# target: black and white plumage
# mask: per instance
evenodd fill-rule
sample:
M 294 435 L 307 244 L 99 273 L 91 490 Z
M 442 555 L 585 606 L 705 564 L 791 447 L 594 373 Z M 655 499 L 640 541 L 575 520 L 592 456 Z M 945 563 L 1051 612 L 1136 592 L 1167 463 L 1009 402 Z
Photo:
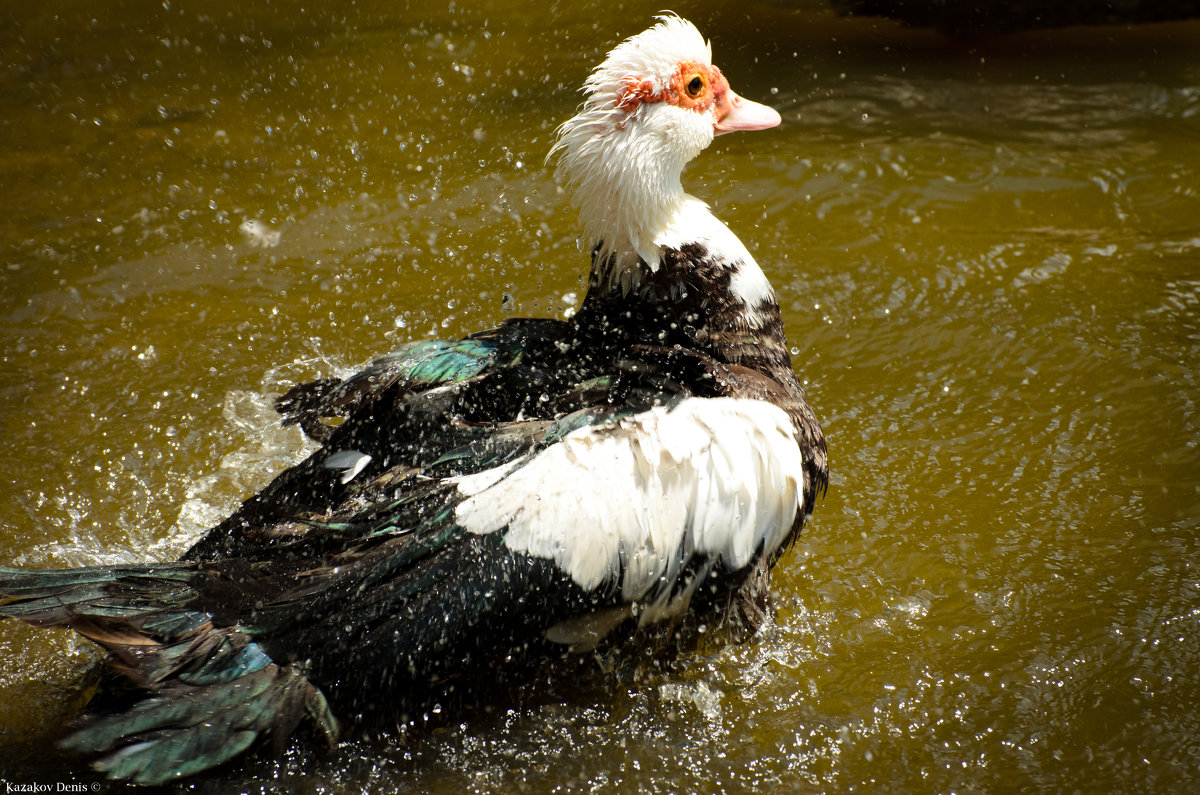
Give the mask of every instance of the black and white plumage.
M 583 649 L 686 614 L 758 626 L 769 568 L 802 525 L 828 478 L 824 438 L 790 364 L 776 299 L 763 273 L 737 237 L 680 185 L 681 169 L 721 132 L 774 127 L 778 113 L 737 96 L 711 61 L 709 47 L 690 22 L 665 15 L 652 28 L 618 45 L 587 81 L 581 112 L 561 127 L 553 156 L 579 210 L 594 255 L 588 295 L 570 320 L 522 319 L 458 341 L 415 342 L 343 380 L 329 379 L 295 387 L 277 402 L 282 415 L 323 445 L 305 461 L 283 473 L 173 564 L 42 572 L 0 569 L 0 613 L 40 625 L 66 624 L 108 649 L 111 667 L 135 687 L 124 710 L 89 716 L 65 742 L 114 777 L 153 784 L 220 764 L 267 736 L 281 744 L 305 718 L 332 738 L 342 722 L 373 711 L 398 716 L 450 690 L 486 686 L 502 667 Z

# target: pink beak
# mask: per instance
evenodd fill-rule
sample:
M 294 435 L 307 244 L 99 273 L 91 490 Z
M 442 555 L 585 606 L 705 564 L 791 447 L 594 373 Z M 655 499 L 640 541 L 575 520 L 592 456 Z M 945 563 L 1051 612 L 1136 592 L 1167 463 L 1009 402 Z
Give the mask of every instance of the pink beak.
M 766 129 L 779 125 L 781 121 L 781 115 L 771 107 L 740 97 L 729 88 L 725 98 L 729 109 L 714 125 L 715 134 L 720 134 L 737 131 L 748 131 Z

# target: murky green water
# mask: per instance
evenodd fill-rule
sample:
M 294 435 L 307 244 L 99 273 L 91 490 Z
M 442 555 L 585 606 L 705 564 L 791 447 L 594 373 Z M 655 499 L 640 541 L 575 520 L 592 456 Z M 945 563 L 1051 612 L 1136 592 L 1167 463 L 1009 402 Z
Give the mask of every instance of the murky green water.
M 330 754 L 297 743 L 281 761 L 262 755 L 188 785 L 200 791 L 552 791 L 741 791 L 1182 790 L 1200 776 L 1200 54 L 1200 24 L 1032 34 L 969 47 L 872 21 L 839 22 L 787 3 L 678 7 L 713 38 L 717 61 L 740 93 L 778 106 L 786 122 L 778 131 L 722 137 L 685 178 L 745 240 L 777 287 L 801 376 L 829 434 L 834 483 L 803 539 L 776 570 L 777 622 L 758 639 L 627 680 L 537 683 L 479 714 L 425 732 L 350 739 Z M 484 10 L 377 2 L 317 9 L 303 4 L 124 2 L 0 10 L 0 562 L 41 567 L 168 558 L 303 451 L 298 435 L 273 426 L 268 398 L 289 382 L 348 368 L 410 338 L 463 335 L 514 314 L 558 314 L 580 297 L 585 266 L 570 215 L 542 160 L 588 69 L 615 40 L 644 28 L 661 3 L 566 4 L 545 10 L 499 0 Z M 69 637 L 0 624 L 0 776 L 11 782 L 92 782 L 82 763 L 55 755 L 48 737 L 78 699 L 88 652 Z

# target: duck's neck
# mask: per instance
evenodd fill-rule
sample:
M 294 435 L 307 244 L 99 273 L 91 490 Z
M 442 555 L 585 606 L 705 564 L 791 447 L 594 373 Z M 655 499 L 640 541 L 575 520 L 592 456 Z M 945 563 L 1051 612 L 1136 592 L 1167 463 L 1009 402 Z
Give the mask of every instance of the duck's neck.
M 643 238 L 650 244 L 639 253 L 600 241 L 595 244 L 589 290 L 580 313 L 584 319 L 595 318 L 632 328 L 649 342 L 680 343 L 704 352 L 725 363 L 756 369 L 785 384 L 795 381 L 775 295 L 760 268 L 738 238 L 698 200 L 681 192 L 678 207 L 654 233 Z
M 606 279 L 612 291 L 630 292 L 639 276 L 638 271 L 648 265 L 650 270 L 656 269 L 662 240 L 696 200 L 684 192 L 679 179 L 683 163 L 665 163 L 663 158 L 656 157 L 640 164 L 626 153 L 610 156 L 582 165 L 576 160 L 568 178 L 573 184 L 573 202 L 579 209 L 586 237 L 592 244 L 597 255 L 593 269 L 593 280 Z M 611 148 L 630 143 L 623 138 L 607 144 Z

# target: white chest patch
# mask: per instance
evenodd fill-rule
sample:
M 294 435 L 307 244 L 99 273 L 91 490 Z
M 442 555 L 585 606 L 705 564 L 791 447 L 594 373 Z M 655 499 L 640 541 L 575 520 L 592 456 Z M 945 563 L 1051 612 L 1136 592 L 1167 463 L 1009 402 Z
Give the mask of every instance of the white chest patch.
M 678 248 L 690 243 L 700 243 L 714 255 L 724 259 L 734 271 L 730 284 L 730 290 L 750 307 L 756 307 L 760 302 L 774 298 L 774 293 L 764 273 L 739 238 L 721 221 L 712 214 L 703 202 L 688 195 L 670 222 L 655 238 L 656 245 Z
M 607 582 L 618 583 L 625 601 L 643 601 L 652 590 L 664 596 L 688 560 L 697 555 L 721 561 L 729 570 L 747 565 L 761 547 L 769 554 L 782 544 L 803 506 L 804 464 L 790 420 L 784 411 L 764 401 L 728 398 L 688 398 L 672 408 L 656 408 L 610 425 L 579 429 L 528 459 L 459 479 L 458 488 L 466 498 L 456 509 L 456 520 L 471 533 L 486 534 L 508 528 L 505 540 L 509 549 L 553 560 L 588 592 Z

